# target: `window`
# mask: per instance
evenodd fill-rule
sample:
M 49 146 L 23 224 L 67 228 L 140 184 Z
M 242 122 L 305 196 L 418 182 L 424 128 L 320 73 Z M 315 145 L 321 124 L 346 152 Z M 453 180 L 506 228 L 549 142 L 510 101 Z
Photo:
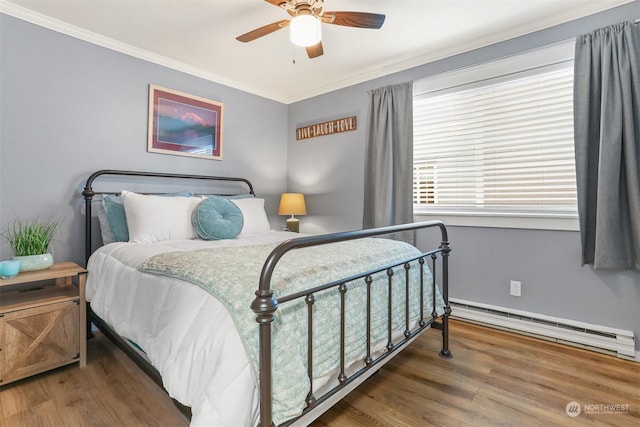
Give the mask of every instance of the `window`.
M 419 213 L 451 214 L 472 217 L 484 216 L 505 217 L 575 217 L 577 209 L 573 135 L 573 44 L 527 54 L 497 62 L 416 82 L 414 93 L 414 212 Z

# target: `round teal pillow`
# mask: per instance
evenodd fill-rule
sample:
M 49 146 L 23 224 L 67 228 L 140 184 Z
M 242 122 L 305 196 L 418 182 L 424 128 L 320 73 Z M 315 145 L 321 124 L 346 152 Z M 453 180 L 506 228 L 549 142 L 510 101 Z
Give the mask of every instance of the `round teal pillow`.
M 197 235 L 201 238 L 205 240 L 233 239 L 239 234 L 243 226 L 243 216 L 239 207 L 227 198 L 216 196 L 210 196 L 198 204 L 192 213 L 191 220 L 192 224 Z

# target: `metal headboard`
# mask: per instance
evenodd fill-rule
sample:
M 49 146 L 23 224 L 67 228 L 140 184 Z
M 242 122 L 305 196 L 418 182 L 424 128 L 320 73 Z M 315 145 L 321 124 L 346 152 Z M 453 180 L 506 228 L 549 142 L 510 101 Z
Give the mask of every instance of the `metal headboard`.
M 246 184 L 249 190 L 248 194 L 255 195 L 253 186 L 249 180 L 244 178 L 181 174 L 157 172 L 134 171 L 120 170 L 99 170 L 91 175 L 87 180 L 82 195 L 84 196 L 86 209 L 85 216 L 85 263 L 87 262 L 92 252 L 92 204 L 92 200 L 95 195 L 109 194 L 106 192 L 94 191 L 93 186 L 94 181 L 98 178 L 105 175 L 116 176 L 127 176 L 150 177 L 191 180 L 221 181 L 226 182 L 238 182 Z

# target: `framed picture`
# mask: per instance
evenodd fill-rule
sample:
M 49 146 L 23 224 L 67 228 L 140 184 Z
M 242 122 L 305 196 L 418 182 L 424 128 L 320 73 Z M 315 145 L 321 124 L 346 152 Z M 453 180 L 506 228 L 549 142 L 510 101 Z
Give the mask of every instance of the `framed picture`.
M 149 99 L 148 140 L 148 151 L 151 152 L 222 160 L 223 148 L 222 134 L 223 118 L 223 104 L 218 102 L 156 86 L 150 84 Z

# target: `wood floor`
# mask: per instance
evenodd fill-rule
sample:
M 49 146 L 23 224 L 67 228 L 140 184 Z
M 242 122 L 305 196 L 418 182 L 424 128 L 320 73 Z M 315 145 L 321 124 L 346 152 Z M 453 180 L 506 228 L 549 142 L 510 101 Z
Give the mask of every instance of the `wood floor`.
M 313 426 L 611 426 L 640 426 L 640 364 L 573 348 L 460 322 L 451 321 L 451 347 L 454 359 L 442 359 L 437 354 L 440 344 L 438 331 L 428 331 L 364 384 L 315 422 Z M 99 335 L 89 342 L 87 368 L 81 369 L 74 365 L 11 384 L 0 389 L 0 425 L 8 427 L 154 426 L 180 427 L 189 425 L 164 392 L 151 381 L 128 359 L 104 337 Z M 574 410 L 580 409 L 580 414 L 574 417 L 567 415 L 567 404 Z

